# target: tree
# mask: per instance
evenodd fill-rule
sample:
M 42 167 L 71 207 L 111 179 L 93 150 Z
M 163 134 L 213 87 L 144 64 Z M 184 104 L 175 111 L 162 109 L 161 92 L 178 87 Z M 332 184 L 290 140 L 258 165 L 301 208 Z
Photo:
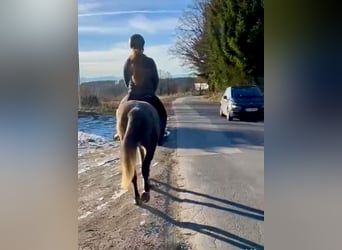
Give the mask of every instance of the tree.
M 204 27 L 205 21 L 204 19 L 206 6 L 209 0 L 194 0 L 193 4 L 188 6 L 188 7 L 183 13 L 179 20 L 179 24 L 176 29 L 176 35 L 177 37 L 176 42 L 170 50 L 170 54 L 178 57 L 182 60 L 183 66 L 187 66 L 196 71 L 198 75 L 208 78 L 208 68 L 207 61 L 208 57 L 207 52 L 207 39 Z
M 206 29 L 209 45 L 209 81 L 215 88 L 222 89 L 229 85 L 238 85 L 249 84 L 258 77 L 263 76 L 263 28 L 264 20 L 263 16 L 264 6 L 262 0 L 212 0 L 208 6 L 206 20 Z
M 167 89 L 167 93 L 168 97 L 170 95 L 172 90 L 170 89 L 172 88 L 171 85 L 171 80 L 172 76 L 170 72 L 166 72 L 166 81 Z
M 232 85 L 238 85 L 249 84 L 252 82 L 256 83 L 258 78 L 263 77 L 264 65 L 264 0 L 194 0 L 193 4 L 182 14 L 177 29 L 177 37 L 176 42 L 169 52 L 174 55 L 178 56 L 182 60 L 184 65 L 188 65 L 197 72 L 196 76 L 201 76 L 208 80 L 211 90 L 219 90 Z

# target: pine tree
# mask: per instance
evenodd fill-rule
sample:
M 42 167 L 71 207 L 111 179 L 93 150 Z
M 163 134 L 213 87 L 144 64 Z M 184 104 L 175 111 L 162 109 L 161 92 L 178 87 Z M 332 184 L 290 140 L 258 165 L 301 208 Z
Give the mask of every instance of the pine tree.
M 263 1 L 257 0 L 212 0 L 207 10 L 206 17 L 206 28 L 209 44 L 208 52 L 209 62 L 209 83 L 216 89 L 222 89 L 230 85 L 238 85 L 249 84 L 258 77 L 263 76 L 263 19 Z
M 264 65 L 264 0 L 194 0 L 194 3 L 185 11 L 180 19 L 177 40 L 174 46 L 171 50 L 172 54 L 180 57 L 183 61 L 185 65 L 189 66 L 196 71 L 197 75 L 201 76 L 208 80 L 211 90 L 222 90 L 228 86 L 248 84 L 255 82 L 258 77 L 263 77 Z

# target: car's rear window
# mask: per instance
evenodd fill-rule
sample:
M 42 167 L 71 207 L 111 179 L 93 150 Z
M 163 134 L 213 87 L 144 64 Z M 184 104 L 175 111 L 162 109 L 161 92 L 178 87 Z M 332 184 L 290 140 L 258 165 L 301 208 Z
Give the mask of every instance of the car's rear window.
M 232 88 L 232 97 L 235 98 L 253 97 L 261 97 L 262 95 L 261 90 L 256 87 L 247 87 L 245 88 Z

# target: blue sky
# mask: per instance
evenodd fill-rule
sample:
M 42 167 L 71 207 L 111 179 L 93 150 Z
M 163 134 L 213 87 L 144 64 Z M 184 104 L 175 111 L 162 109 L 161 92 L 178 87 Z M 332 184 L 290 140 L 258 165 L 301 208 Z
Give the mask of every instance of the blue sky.
M 122 77 L 122 68 L 124 63 L 130 52 L 128 41 L 131 34 L 136 33 L 142 34 L 145 38 L 145 53 L 154 59 L 159 69 L 170 72 L 173 75 L 186 74 L 190 72 L 186 67 L 182 67 L 179 60 L 168 55 L 168 50 L 175 40 L 175 28 L 182 12 L 193 0 L 162 0 L 158 1 L 150 0 L 104 0 L 100 1 L 96 0 L 79 0 L 79 13 L 78 17 L 79 37 L 80 70 L 81 77 L 98 77 L 109 76 Z

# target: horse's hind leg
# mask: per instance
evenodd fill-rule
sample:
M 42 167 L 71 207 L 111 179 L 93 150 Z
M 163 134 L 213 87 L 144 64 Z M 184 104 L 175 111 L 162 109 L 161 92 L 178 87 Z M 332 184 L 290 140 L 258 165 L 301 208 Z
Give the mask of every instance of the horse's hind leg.
M 138 190 L 137 179 L 137 175 L 136 170 L 133 178 L 132 181 L 134 189 L 134 195 L 135 199 L 134 201 L 136 205 L 140 205 L 141 203 L 140 195 Z
M 150 167 L 151 162 L 153 158 L 156 147 L 156 145 L 154 145 L 147 149 L 147 153 L 143 162 L 142 167 L 142 173 L 144 180 L 144 191 L 141 197 L 141 200 L 144 202 L 148 202 L 150 199 L 150 185 L 149 181 Z

